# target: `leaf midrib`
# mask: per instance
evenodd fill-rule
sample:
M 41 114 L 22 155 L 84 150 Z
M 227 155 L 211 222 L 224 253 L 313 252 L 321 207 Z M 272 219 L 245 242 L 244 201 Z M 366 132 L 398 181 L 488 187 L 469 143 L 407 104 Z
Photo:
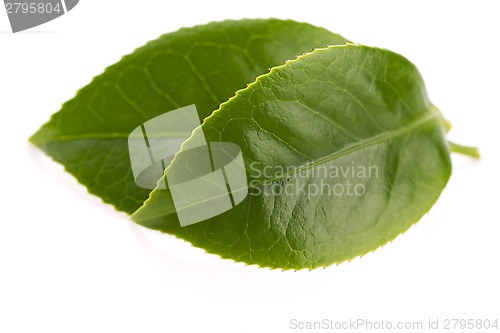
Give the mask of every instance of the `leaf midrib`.
M 354 145 L 325 156 L 315 161 L 301 167 L 294 168 L 292 172 L 288 172 L 279 177 L 271 178 L 265 180 L 258 184 L 259 185 L 270 183 L 287 178 L 306 169 L 315 167 L 315 166 L 323 164 L 342 157 L 356 151 L 399 136 L 405 134 L 429 121 L 433 120 L 440 117 L 440 114 L 436 113 L 432 113 L 408 123 L 407 126 L 399 127 L 361 141 L 357 141 Z
M 409 123 L 404 126 L 391 130 L 389 130 L 383 133 L 358 142 L 354 145 L 345 149 L 335 152 L 304 166 L 293 169 L 293 172 L 289 172 L 278 177 L 268 179 L 257 184 L 257 186 L 263 185 L 287 178 L 308 168 L 312 168 L 320 164 L 329 162 L 347 155 L 351 153 L 365 148 L 397 137 L 406 134 L 430 121 L 441 117 L 440 113 L 431 108 L 431 113 Z M 152 219 L 175 213 L 176 209 L 173 209 L 154 216 L 148 216 L 147 219 Z M 233 190 L 232 193 L 245 190 L 247 188 L 241 188 Z M 210 197 L 209 201 L 223 196 Z M 151 197 L 147 199 L 142 207 L 144 207 L 151 198 Z M 191 207 L 193 204 L 182 207 L 183 209 Z M 208 200 L 196 202 L 195 204 L 203 203 Z M 145 219 L 142 219 L 137 220 L 133 218 L 134 221 L 141 221 Z M 159 188 L 157 188 L 152 191 L 155 191 Z
M 115 133 L 89 133 L 73 134 L 52 136 L 47 138 L 43 138 L 39 139 L 35 137 L 31 140 L 38 145 L 57 142 L 79 141 L 82 140 L 113 140 L 120 139 L 127 140 L 130 138 L 145 139 L 141 134 L 137 135 L 133 135 L 129 132 L 127 133 L 117 132 Z M 181 132 L 171 133 L 171 132 L 160 135 L 150 134 L 148 132 L 148 138 L 169 138 L 188 137 L 192 134 L 191 130 L 190 132 Z

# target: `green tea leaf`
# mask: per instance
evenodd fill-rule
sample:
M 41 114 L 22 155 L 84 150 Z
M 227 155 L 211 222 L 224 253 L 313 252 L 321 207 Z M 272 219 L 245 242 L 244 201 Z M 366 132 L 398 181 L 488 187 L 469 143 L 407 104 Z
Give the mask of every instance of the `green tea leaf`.
M 288 20 L 258 20 L 225 21 L 181 30 L 163 36 L 147 44 L 108 69 L 79 92 L 75 98 L 67 102 L 30 140 L 61 164 L 94 194 L 123 211 L 132 213 L 146 200 L 150 191 L 137 186 L 132 174 L 127 143 L 128 136 L 132 130 L 146 121 L 168 111 L 194 103 L 202 120 L 237 91 L 269 69 L 316 47 L 323 47 L 329 44 L 344 44 L 345 39 L 324 29 Z
M 132 219 L 141 225 L 175 235 L 224 258 L 274 268 L 291 269 L 314 268 L 342 262 L 367 253 L 395 238 L 420 219 L 437 200 L 451 173 L 450 150 L 479 158 L 477 149 L 446 142 L 445 135 L 450 125 L 430 102 L 418 70 L 404 57 L 386 50 L 351 44 L 340 36 L 307 24 L 271 19 L 227 21 L 181 30 L 165 35 L 137 50 L 109 68 L 68 102 L 30 140 L 59 162 L 94 194 L 123 211 L 133 214 Z M 136 186 L 129 156 L 129 134 L 156 116 L 192 104 L 196 105 L 199 117 L 205 120 L 184 144 L 153 192 Z M 228 162 L 231 148 L 241 149 L 242 174 L 248 178 L 248 184 L 231 187 L 224 171 L 225 183 L 206 184 L 231 194 L 232 209 L 201 222 L 181 227 L 179 215 L 198 205 L 215 212 L 218 198 L 202 199 L 179 208 L 172 194 L 181 182 L 169 182 L 169 175 L 204 176 L 191 152 L 202 155 L 205 148 L 213 151 L 214 143 L 221 143 L 219 154 Z M 286 60 L 325 45 L 336 45 L 319 49 L 281 65 Z M 203 191 L 198 182 L 189 182 L 191 193 Z M 211 171 L 224 164 L 210 156 Z M 169 135 L 159 126 L 155 134 L 159 140 Z M 143 144 L 145 133 L 143 128 L 138 141 Z M 207 146 L 196 146 L 201 142 L 208 142 Z
M 144 226 L 172 234 L 221 257 L 272 268 L 296 269 L 326 266 L 366 254 L 393 239 L 419 220 L 437 200 L 451 173 L 450 148 L 445 138 L 446 124 L 439 111 L 429 102 L 422 78 L 414 65 L 402 56 L 387 50 L 356 45 L 344 45 L 320 49 L 274 68 L 222 105 L 193 134 L 185 143 L 182 152 L 190 141 L 203 132 L 208 141 L 236 143 L 241 148 L 250 185 L 250 192 L 244 201 L 231 210 L 203 222 L 184 227 L 180 226 L 169 190 L 155 189 L 143 207 L 133 214 L 133 220 Z M 179 153 L 167 170 L 185 162 Z M 321 189 L 321 193 L 313 193 L 312 188 Z M 289 191 L 278 193 L 288 186 Z

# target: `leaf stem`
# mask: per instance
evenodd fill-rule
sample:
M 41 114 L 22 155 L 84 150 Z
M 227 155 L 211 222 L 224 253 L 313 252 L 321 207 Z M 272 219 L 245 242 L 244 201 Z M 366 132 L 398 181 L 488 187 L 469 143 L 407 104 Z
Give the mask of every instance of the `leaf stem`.
M 479 159 L 480 155 L 479 151 L 477 147 L 470 147 L 457 144 L 453 143 L 454 142 L 449 142 L 451 151 L 457 153 L 469 156 L 475 158 Z

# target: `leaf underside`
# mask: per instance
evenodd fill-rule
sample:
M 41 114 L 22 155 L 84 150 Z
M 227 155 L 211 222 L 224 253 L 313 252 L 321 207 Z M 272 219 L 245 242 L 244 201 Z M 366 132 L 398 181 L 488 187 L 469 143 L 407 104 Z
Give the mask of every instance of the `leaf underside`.
M 184 106 L 195 104 L 201 120 L 208 116 L 237 91 L 271 68 L 312 49 L 330 44 L 344 44 L 347 40 L 322 28 L 315 27 L 308 24 L 274 19 L 256 20 L 224 21 L 180 30 L 163 36 L 138 49 L 111 67 L 78 92 L 77 96 L 65 104 L 30 140 L 56 161 L 60 163 L 92 193 L 102 198 L 104 202 L 114 205 L 116 209 L 132 214 L 149 196 L 150 191 L 136 186 L 131 170 L 127 139 L 130 132 L 146 121 L 159 115 Z

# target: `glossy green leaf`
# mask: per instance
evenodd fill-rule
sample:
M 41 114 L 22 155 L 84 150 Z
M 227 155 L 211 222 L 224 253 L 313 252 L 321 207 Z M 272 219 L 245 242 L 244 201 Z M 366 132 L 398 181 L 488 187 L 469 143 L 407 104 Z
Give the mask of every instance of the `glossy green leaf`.
M 289 269 L 314 268 L 341 262 L 369 252 L 393 239 L 421 218 L 437 200 L 451 173 L 450 150 L 477 157 L 477 149 L 448 143 L 444 137 L 449 125 L 428 99 L 422 79 L 414 65 L 401 56 L 386 50 L 351 44 L 340 36 L 307 24 L 271 19 L 257 20 L 225 21 L 181 30 L 165 35 L 137 50 L 109 68 L 68 102 L 30 140 L 59 162 L 94 194 L 121 210 L 133 214 L 132 218 L 141 225 L 175 235 L 222 257 L 266 267 Z M 160 186 L 152 192 L 137 187 L 132 174 L 128 146 L 130 132 L 151 119 L 168 111 L 195 104 L 200 118 L 206 121 L 192 133 L 167 170 L 167 175 L 177 172 L 189 174 L 194 172 L 192 149 L 196 142 L 224 142 L 241 149 L 243 168 L 250 185 L 235 188 L 223 183 L 219 190 L 245 194 L 232 210 L 195 224 L 181 228 L 172 194 L 177 183 L 159 179 Z M 315 48 L 313 52 L 281 64 Z
M 344 44 L 345 39 L 324 29 L 288 20 L 257 20 L 226 21 L 184 29 L 165 35 L 137 50 L 109 68 L 79 92 L 75 98 L 65 103 L 60 111 L 31 138 L 32 142 L 61 164 L 94 194 L 123 211 L 133 213 L 148 197 L 150 190 L 140 188 L 135 184 L 131 170 L 127 139 L 132 130 L 153 117 L 183 106 L 195 104 L 202 119 L 208 116 L 239 89 L 244 87 L 259 75 L 266 73 L 269 69 L 312 49 L 330 44 Z
M 193 138 L 203 132 L 208 141 L 236 143 L 241 148 L 251 186 L 250 193 L 243 202 L 227 212 L 200 223 L 180 228 L 169 190 L 155 189 L 147 203 L 133 215 L 134 221 L 147 227 L 173 234 L 222 257 L 266 267 L 289 269 L 314 268 L 341 262 L 367 253 L 395 238 L 420 219 L 437 200 L 451 173 L 450 146 L 445 138 L 446 124 L 441 114 L 428 99 L 422 78 L 414 65 L 402 56 L 387 50 L 351 44 L 320 49 L 274 68 L 222 105 L 193 134 L 185 143 L 185 148 Z M 347 195 L 348 182 L 365 190 L 362 194 Z M 169 168 L 186 162 L 178 154 Z M 313 193 L 311 184 L 323 189 L 319 194 Z M 336 175 L 322 170 L 341 170 Z M 287 184 L 290 191 L 279 193 Z M 344 185 L 344 191 L 341 195 L 339 184 Z

